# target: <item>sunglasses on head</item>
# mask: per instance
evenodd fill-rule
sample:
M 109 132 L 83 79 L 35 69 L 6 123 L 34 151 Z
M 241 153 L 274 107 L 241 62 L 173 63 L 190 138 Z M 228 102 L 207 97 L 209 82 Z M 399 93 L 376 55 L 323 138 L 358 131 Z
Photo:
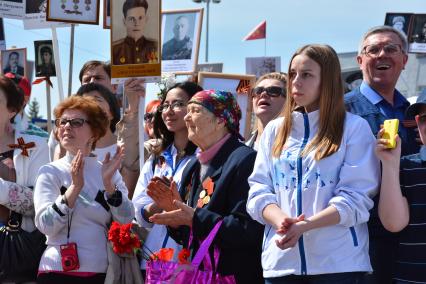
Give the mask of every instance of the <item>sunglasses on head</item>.
M 56 119 L 55 122 L 56 127 L 63 127 L 69 122 L 71 127 L 73 128 L 77 128 L 82 127 L 84 123 L 89 123 L 89 121 L 82 118 L 75 118 L 71 119 L 61 118 L 60 119 Z
M 145 113 L 144 116 L 144 121 L 147 122 L 151 122 L 153 119 L 155 115 L 155 114 L 151 112 L 149 113 Z
M 269 87 L 255 87 L 253 90 L 253 96 L 258 97 L 260 97 L 264 91 L 265 92 L 267 93 L 265 94 L 271 97 L 277 97 L 281 96 L 285 97 L 286 96 L 286 92 L 284 88 L 273 86 Z

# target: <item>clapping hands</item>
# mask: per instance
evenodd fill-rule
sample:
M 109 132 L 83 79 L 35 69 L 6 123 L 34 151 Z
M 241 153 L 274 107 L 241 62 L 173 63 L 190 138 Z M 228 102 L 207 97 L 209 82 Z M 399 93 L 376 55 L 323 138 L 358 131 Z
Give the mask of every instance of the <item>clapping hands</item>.
M 158 207 L 166 211 L 171 211 L 177 209 L 176 205 L 172 202 L 175 200 L 182 201 L 179 192 L 178 192 L 176 183 L 171 179 L 166 178 L 168 177 L 154 177 L 150 182 L 147 187 L 147 193 L 154 201 Z

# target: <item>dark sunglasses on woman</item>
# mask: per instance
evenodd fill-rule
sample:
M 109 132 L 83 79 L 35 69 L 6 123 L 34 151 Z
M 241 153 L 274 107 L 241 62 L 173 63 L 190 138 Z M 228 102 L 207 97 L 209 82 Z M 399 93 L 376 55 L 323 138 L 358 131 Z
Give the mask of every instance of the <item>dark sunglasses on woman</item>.
M 144 121 L 147 122 L 152 122 L 153 119 L 155 115 L 156 114 L 151 112 L 149 113 L 145 113 L 144 116 Z
M 256 97 L 260 97 L 264 91 L 267 95 L 271 97 L 277 97 L 281 96 L 285 97 L 286 95 L 286 91 L 284 88 L 273 86 L 269 87 L 255 87 L 253 90 L 253 96 Z

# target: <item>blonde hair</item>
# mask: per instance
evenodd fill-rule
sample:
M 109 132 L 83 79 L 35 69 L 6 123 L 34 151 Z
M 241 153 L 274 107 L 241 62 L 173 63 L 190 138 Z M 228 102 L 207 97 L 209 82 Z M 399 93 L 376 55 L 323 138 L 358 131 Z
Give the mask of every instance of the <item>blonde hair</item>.
M 288 73 L 287 93 L 289 95 L 287 99 L 281 116 L 284 116 L 284 120 L 279 130 L 273 145 L 273 150 L 272 152 L 274 157 L 279 157 L 290 134 L 292 126 L 292 113 L 297 106 L 291 94 L 292 84 L 293 79 L 291 73 L 291 63 L 297 55 L 305 55 L 320 65 L 321 69 L 321 78 L 319 104 L 319 128 L 317 133 L 313 139 L 305 148 L 300 155 L 305 156 L 315 150 L 315 159 L 320 160 L 333 154 L 339 149 L 343 135 L 344 122 L 345 118 L 345 109 L 343 97 L 344 91 L 339 60 L 334 49 L 327 45 L 310 44 L 302 47 L 294 54 L 290 61 Z

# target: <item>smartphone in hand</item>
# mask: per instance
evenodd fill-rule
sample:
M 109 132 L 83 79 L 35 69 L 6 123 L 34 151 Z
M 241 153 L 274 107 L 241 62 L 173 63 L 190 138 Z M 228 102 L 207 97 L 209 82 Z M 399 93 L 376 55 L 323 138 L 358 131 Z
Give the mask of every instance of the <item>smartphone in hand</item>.
M 398 119 L 388 119 L 390 120 L 385 120 L 384 123 L 383 127 L 384 131 L 382 137 L 380 138 L 387 139 L 388 141 L 387 148 L 392 149 L 396 147 L 396 142 L 395 135 L 398 133 L 399 121 Z

